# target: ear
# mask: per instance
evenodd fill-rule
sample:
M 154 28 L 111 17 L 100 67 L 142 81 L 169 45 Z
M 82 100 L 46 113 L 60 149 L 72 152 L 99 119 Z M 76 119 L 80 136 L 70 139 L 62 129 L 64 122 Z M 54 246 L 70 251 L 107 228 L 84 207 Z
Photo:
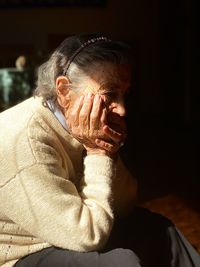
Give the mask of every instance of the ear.
M 70 97 L 69 99 L 69 86 L 70 82 L 68 78 L 64 76 L 59 76 L 58 78 L 57 76 L 56 83 L 56 88 L 57 100 L 60 106 L 64 108 L 68 105 Z

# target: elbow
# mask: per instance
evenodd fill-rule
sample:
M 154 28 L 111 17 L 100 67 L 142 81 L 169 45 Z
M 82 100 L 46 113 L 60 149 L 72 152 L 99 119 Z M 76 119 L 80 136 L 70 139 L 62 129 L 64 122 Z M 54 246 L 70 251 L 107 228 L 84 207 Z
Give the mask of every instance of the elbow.
M 113 223 L 113 218 L 109 217 L 108 219 L 101 224 L 94 224 L 89 227 L 89 225 L 87 228 L 79 238 L 78 243 L 78 247 L 74 250 L 80 250 L 78 251 L 86 252 L 98 250 L 103 248 L 105 245 L 110 235 L 112 229 Z

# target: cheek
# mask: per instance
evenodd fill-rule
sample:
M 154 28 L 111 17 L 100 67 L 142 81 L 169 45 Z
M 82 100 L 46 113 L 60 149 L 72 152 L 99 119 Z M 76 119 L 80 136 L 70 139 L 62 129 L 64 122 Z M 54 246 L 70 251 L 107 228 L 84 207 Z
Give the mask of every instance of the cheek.
M 108 123 L 108 124 L 112 129 L 118 131 L 116 132 L 126 133 L 127 130 L 125 118 L 118 115 L 117 113 L 113 112 L 112 113 L 112 108 L 108 113 L 107 119 Z

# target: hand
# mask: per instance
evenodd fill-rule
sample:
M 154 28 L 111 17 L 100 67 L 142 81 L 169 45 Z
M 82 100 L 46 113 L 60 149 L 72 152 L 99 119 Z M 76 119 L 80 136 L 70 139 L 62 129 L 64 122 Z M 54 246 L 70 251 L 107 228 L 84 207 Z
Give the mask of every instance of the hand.
M 103 131 L 106 135 L 109 141 L 98 138 L 96 140 L 96 144 L 103 149 L 107 150 L 108 152 L 112 154 L 117 153 L 119 149 L 123 144 L 125 140 L 127 135 L 126 132 L 126 126 L 124 118 L 115 113 L 110 113 L 107 119 L 107 121 L 106 125 L 103 126 Z
M 65 115 L 67 122 L 67 124 L 71 134 L 82 143 L 90 147 L 96 147 L 95 139 L 98 137 L 107 139 L 102 129 L 106 121 L 106 109 L 100 96 L 95 94 L 95 96 L 90 93 L 84 96 L 80 96 L 71 106 L 66 109 Z
M 107 125 L 107 113 L 106 108 L 102 99 L 98 94 L 94 96 L 90 93 L 85 96 L 81 96 L 74 104 L 71 108 L 68 109 L 65 115 L 67 120 L 67 124 L 72 135 L 82 143 L 86 149 L 88 153 L 92 153 L 105 154 L 111 156 L 117 152 L 120 147 L 121 141 L 124 140 L 124 134 L 118 132 L 113 129 Z
M 103 130 L 107 137 L 109 137 L 109 141 L 108 141 L 98 138 L 95 141 L 98 147 L 107 151 L 109 151 L 107 152 L 113 154 L 117 153 L 120 148 L 123 144 L 124 140 L 125 141 L 126 136 L 125 132 L 124 134 L 117 132 L 111 128 L 107 125 L 105 125 L 104 127 L 103 125 Z

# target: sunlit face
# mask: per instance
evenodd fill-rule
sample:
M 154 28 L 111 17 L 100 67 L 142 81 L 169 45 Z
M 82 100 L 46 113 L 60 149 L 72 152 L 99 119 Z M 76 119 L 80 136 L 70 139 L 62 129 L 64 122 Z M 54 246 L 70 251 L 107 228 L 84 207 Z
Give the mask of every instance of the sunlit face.
M 106 107 L 108 114 L 107 119 L 110 126 L 115 129 L 125 131 L 125 121 L 126 109 L 124 101 L 125 95 L 130 87 L 131 81 L 131 75 L 130 66 L 126 65 L 116 65 L 109 63 L 99 66 L 98 71 L 96 71 L 89 76 L 86 77 L 79 86 L 80 89 L 78 93 L 71 91 L 70 96 L 71 94 L 71 102 L 68 108 L 72 107 L 73 103 L 81 96 L 79 95 L 85 95 L 89 92 L 101 95 Z

